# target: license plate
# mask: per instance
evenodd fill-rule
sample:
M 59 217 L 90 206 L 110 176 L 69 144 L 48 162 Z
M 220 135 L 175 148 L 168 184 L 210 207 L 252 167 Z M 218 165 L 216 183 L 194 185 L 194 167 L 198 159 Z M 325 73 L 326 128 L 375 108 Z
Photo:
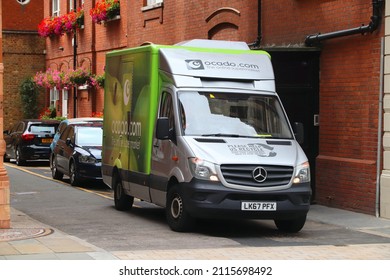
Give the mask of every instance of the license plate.
M 43 138 L 42 137 L 41 142 L 45 144 L 49 144 L 53 141 L 52 140 L 51 138 Z
M 250 202 L 246 201 L 248 202 L 241 202 L 241 210 L 244 211 L 276 211 L 277 209 L 277 203 L 275 202 Z

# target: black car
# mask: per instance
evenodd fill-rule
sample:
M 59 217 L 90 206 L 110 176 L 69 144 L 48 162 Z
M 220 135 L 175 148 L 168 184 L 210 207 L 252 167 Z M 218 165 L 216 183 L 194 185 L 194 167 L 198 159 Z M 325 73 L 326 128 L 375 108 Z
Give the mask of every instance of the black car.
M 102 180 L 101 167 L 102 137 L 102 130 L 103 126 L 102 122 L 88 122 L 86 123 L 69 123 L 65 129 L 61 134 L 53 149 L 51 164 L 52 177 L 55 179 L 62 180 L 63 176 L 66 175 L 70 177 L 70 184 L 74 186 L 79 184 L 83 180 Z
M 4 157 L 4 161 L 10 161 L 10 159 L 15 159 L 17 165 L 21 165 L 25 164 L 27 160 L 32 160 L 49 159 L 50 153 L 50 145 L 59 124 L 58 120 L 28 119 L 26 119 L 19 122 L 9 130 L 5 130 L 3 136 L 6 143 L 6 151 Z

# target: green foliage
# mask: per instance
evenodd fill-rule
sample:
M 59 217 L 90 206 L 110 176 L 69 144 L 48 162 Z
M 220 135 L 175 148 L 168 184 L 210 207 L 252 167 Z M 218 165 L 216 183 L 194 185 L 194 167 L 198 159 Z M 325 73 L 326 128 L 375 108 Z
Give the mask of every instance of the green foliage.
M 47 108 L 40 114 L 39 119 L 50 119 L 61 120 L 59 121 L 66 119 L 65 117 L 57 116 L 57 112 L 55 108 L 56 107 L 51 106 Z
M 39 106 L 39 102 L 38 98 L 39 94 L 39 90 L 36 84 L 33 80 L 32 78 L 27 78 L 21 82 L 19 93 L 20 92 L 21 97 L 23 117 L 26 118 L 38 118 L 40 109 Z

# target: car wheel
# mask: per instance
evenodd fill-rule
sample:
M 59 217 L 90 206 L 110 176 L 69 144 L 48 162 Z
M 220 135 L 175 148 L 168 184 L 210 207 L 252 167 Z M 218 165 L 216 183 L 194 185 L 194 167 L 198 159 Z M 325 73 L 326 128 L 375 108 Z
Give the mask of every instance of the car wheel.
M 25 160 L 23 160 L 21 159 L 22 155 L 19 147 L 17 147 L 15 151 L 15 155 L 16 165 L 21 166 L 25 164 Z
M 74 162 L 75 161 L 71 161 L 69 169 L 70 184 L 73 186 L 77 186 L 78 185 L 80 180 L 78 175 L 76 166 Z
M 193 227 L 194 223 L 194 219 L 188 214 L 186 210 L 186 206 L 179 188 L 175 185 L 169 189 L 167 196 L 166 214 L 167 222 L 170 227 L 173 231 L 182 232 L 189 231 Z
M 289 233 L 296 233 L 300 231 L 303 227 L 306 221 L 306 215 L 295 219 L 287 220 L 274 220 L 276 227 L 281 231 Z
M 5 155 L 4 154 L 3 161 L 4 162 L 10 162 L 10 158 L 9 158 Z
M 115 208 L 120 211 L 130 210 L 132 208 L 134 200 L 134 197 L 130 196 L 125 193 L 123 188 L 122 181 L 119 175 L 117 174 L 118 175 L 114 175 L 113 181 L 114 197 Z
M 57 164 L 55 156 L 52 156 L 50 159 L 50 164 L 52 176 L 52 178 L 58 180 L 62 180 L 64 174 L 57 170 Z

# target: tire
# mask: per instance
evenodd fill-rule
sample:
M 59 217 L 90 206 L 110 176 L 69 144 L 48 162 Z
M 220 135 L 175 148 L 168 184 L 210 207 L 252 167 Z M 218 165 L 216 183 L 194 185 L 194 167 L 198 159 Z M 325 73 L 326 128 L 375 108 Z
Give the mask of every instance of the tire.
M 57 170 L 57 164 L 55 156 L 53 154 L 50 159 L 50 164 L 52 176 L 52 178 L 58 180 L 62 180 L 64 174 Z
M 22 155 L 19 147 L 18 146 L 15 150 L 15 160 L 16 165 L 20 166 L 24 165 L 26 161 L 21 159 Z
M 70 184 L 73 186 L 78 186 L 80 182 L 80 178 L 79 178 L 76 166 L 73 160 L 72 162 L 71 160 L 69 168 L 69 172 Z
M 289 233 L 296 233 L 300 231 L 303 227 L 305 225 L 306 219 L 306 215 L 295 219 L 289 220 L 274 220 L 276 227 L 281 231 Z
M 171 230 L 179 232 L 184 232 L 188 231 L 192 229 L 194 225 L 194 219 L 188 214 L 186 210 L 186 206 L 184 202 L 183 197 L 178 186 L 174 185 L 168 190 L 167 197 L 166 212 L 166 216 L 167 222 Z
M 129 210 L 133 207 L 134 197 L 125 194 L 120 176 L 116 174 L 113 179 L 114 200 L 115 205 L 115 209 L 119 211 L 124 211 Z
M 3 161 L 4 162 L 10 162 L 10 158 L 9 158 L 5 155 L 4 154 Z

